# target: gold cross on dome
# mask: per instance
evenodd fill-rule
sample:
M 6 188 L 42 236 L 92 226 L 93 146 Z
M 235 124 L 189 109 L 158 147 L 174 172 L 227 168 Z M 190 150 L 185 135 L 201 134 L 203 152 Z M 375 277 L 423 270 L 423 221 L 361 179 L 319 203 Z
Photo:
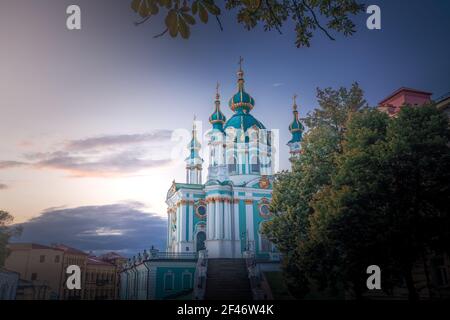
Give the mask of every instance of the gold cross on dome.
M 242 57 L 243 56 L 240 56 L 239 61 L 240 71 L 242 71 L 242 64 L 244 60 Z
M 293 99 L 294 105 L 297 105 L 296 100 L 298 96 L 297 94 L 294 94 Z
M 219 92 L 220 84 L 221 83 L 217 82 L 216 87 L 216 93 L 218 96 Z

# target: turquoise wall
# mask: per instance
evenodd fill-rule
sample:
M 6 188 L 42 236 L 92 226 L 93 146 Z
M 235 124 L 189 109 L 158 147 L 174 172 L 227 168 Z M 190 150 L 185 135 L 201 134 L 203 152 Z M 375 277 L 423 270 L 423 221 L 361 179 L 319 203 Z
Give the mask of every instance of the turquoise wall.
M 195 271 L 195 267 L 157 267 L 156 275 L 155 298 L 159 300 L 163 299 L 168 296 L 175 294 L 180 293 L 185 290 L 183 287 L 183 274 L 187 272 L 191 274 L 191 278 L 190 289 L 194 288 L 193 287 L 194 275 Z M 165 275 L 170 273 L 174 275 L 174 283 L 173 289 L 169 291 L 165 290 L 164 283 Z

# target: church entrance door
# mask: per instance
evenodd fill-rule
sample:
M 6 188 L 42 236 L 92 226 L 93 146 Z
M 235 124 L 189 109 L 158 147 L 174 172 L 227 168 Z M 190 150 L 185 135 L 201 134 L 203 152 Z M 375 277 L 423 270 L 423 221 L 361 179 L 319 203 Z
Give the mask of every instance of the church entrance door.
M 198 251 L 206 249 L 205 244 L 206 237 L 206 233 L 202 231 L 201 231 L 197 233 L 196 240 L 196 249 L 197 253 Z

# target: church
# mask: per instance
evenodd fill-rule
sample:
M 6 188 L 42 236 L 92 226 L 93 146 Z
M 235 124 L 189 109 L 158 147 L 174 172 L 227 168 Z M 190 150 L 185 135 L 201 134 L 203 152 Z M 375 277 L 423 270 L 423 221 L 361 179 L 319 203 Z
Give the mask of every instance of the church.
M 164 253 L 153 248 L 130 259 L 121 275 L 121 299 L 173 299 L 181 296 L 192 297 L 192 291 L 197 288 L 201 269 L 205 276 L 209 274 L 206 261 L 242 261 L 250 256 L 257 261 L 279 262 L 279 255 L 275 247 L 261 231 L 265 222 L 270 221 L 272 214 L 269 208 L 272 196 L 273 173 L 273 133 L 251 113 L 256 106 L 254 98 L 246 91 L 241 59 L 237 77 L 237 92 L 230 98 L 228 106 L 233 113 L 229 119 L 223 114 L 218 86 L 209 122 L 211 126 L 206 135 L 209 165 L 205 178 L 201 149 L 195 121 L 192 130 L 192 136 L 187 147 L 189 152 L 186 160 L 186 181 L 182 183 L 174 181 L 168 191 L 166 201 L 168 208 L 167 248 Z M 296 102 L 294 97 L 293 118 L 289 128 L 293 138 L 288 142 L 291 158 L 300 156 L 300 145 L 304 128 L 299 118 Z

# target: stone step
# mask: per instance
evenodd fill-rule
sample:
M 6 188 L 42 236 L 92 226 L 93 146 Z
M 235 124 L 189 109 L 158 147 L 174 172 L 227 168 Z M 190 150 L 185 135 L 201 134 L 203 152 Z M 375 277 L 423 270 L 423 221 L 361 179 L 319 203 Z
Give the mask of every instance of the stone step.
M 246 267 L 245 260 L 241 259 L 208 259 L 208 265 L 207 278 L 205 299 L 210 300 L 221 300 L 231 299 L 242 300 L 252 300 L 252 295 Z

